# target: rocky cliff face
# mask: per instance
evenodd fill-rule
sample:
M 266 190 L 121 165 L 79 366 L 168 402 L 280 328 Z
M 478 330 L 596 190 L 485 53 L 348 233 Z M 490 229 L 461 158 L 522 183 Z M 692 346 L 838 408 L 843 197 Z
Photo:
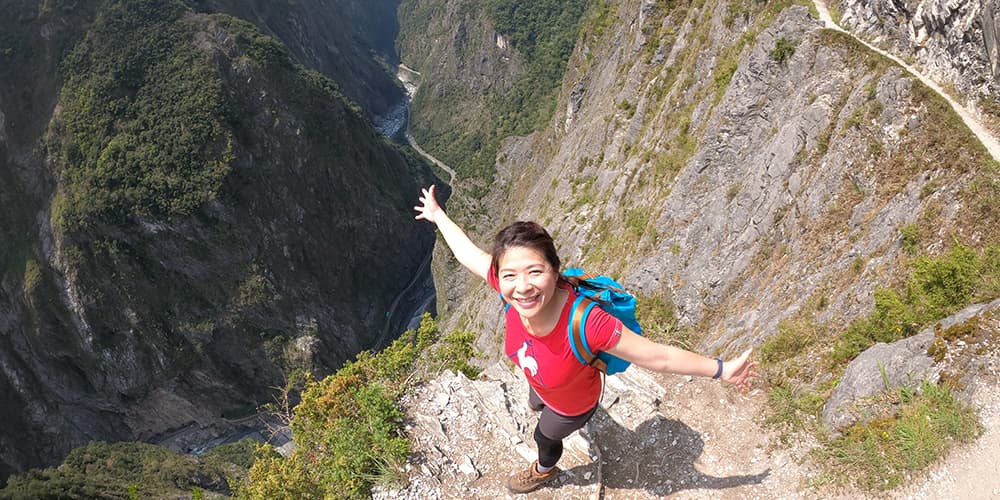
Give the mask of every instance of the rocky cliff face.
M 905 59 L 914 61 L 937 81 L 950 84 L 971 102 L 989 106 L 995 114 L 995 103 L 1000 96 L 1000 3 L 993 0 L 958 2 L 931 0 L 919 1 L 856 2 L 852 1 L 832 2 L 840 11 L 840 23 L 846 28 Z
M 505 141 L 496 160 L 492 227 L 474 228 L 473 239 L 488 242 L 488 235 L 513 220 L 536 219 L 554 234 L 564 263 L 612 274 L 639 295 L 676 309 L 681 331 L 646 324 L 649 331 L 685 336 L 691 348 L 708 354 L 729 355 L 772 338 L 783 324 L 796 324 L 823 342 L 872 310 L 874 289 L 899 285 L 912 259 L 902 245 L 904 229 L 915 233 L 918 251 L 936 256 L 957 242 L 979 249 L 1000 241 L 995 225 L 998 173 L 994 161 L 942 99 L 896 65 L 846 35 L 823 28 L 806 5 L 772 2 L 666 2 L 629 0 L 609 3 L 611 11 L 598 25 L 585 25 L 563 80 L 556 114 L 548 126 L 530 135 Z M 411 486 L 385 497 L 486 496 L 502 494 L 505 475 L 532 457 L 530 435 L 533 418 L 523 410 L 523 387 L 491 364 L 483 380 L 468 383 L 444 376 L 410 402 L 411 434 L 420 452 L 410 467 Z M 631 453 L 602 461 L 594 457 L 593 443 L 573 438 L 559 490 L 543 492 L 541 498 L 588 495 L 601 466 L 614 468 L 614 488 L 640 498 L 669 495 L 688 488 L 736 487 L 762 481 L 767 472 L 739 457 L 710 457 L 697 468 L 740 475 L 728 482 L 693 474 L 670 475 L 643 458 L 638 465 L 628 460 L 648 443 L 661 454 L 665 446 L 649 428 L 666 415 L 697 423 L 736 413 L 716 392 L 681 392 L 689 381 L 665 376 L 650 384 L 625 377 L 624 390 L 636 400 L 607 410 L 615 424 L 599 419 L 612 435 L 634 437 L 611 444 Z M 935 16 L 923 7 L 927 49 L 919 51 L 922 65 L 942 69 L 937 76 L 972 94 L 995 96 L 988 61 L 994 58 L 990 34 L 977 31 L 991 22 L 970 4 L 950 5 L 957 15 Z M 458 324 L 482 332 L 480 346 L 486 358 L 499 357 L 502 324 L 495 292 L 475 282 L 445 305 L 444 329 Z M 780 478 L 791 466 L 784 444 L 774 453 L 753 454 L 774 467 L 765 488 L 734 490 L 733 497 L 793 495 Z M 746 434 L 749 427 L 708 424 L 713 436 Z M 732 450 L 773 449 L 770 444 L 733 438 Z M 725 408 L 686 412 L 684 405 L 718 403 Z M 818 383 L 831 383 L 829 369 L 811 374 Z M 438 283 L 454 283 L 455 276 L 437 276 Z M 621 403 L 613 397 L 604 399 L 605 409 Z M 688 442 L 677 450 L 698 449 L 698 443 Z M 962 42 L 945 50 L 944 39 Z M 689 463 L 684 455 L 669 465 Z
M 580 43 L 565 75 L 558 114 L 547 129 L 507 144 L 498 158 L 496 192 L 508 193 L 497 227 L 513 219 L 538 219 L 555 235 L 567 264 L 582 264 L 616 274 L 639 293 L 675 303 L 681 324 L 691 326 L 701 339 L 698 348 L 708 352 L 731 352 L 769 337 L 779 322 L 802 314 L 821 322 L 845 322 L 870 310 L 872 289 L 894 283 L 901 269 L 900 227 L 917 223 L 930 249 L 945 247 L 953 236 L 965 241 L 993 241 L 997 238 L 971 187 L 981 176 L 992 176 L 987 155 L 942 102 L 902 70 L 843 35 L 824 30 L 804 7 L 767 6 L 743 10 L 726 2 L 667 7 L 655 2 L 617 3 L 615 29 L 601 38 Z M 495 302 L 485 290 L 453 308 L 487 331 L 498 323 Z M 960 210 L 978 206 L 973 225 L 957 223 Z
M 361 110 L 336 88 L 365 97 L 371 114 L 396 98 L 395 87 L 360 73 L 341 74 L 336 64 L 351 65 L 349 55 L 387 49 L 342 31 L 332 38 L 312 37 L 325 15 L 351 25 L 344 12 L 364 12 L 360 5 L 333 13 L 311 4 L 284 14 L 273 33 L 294 36 L 290 52 L 248 24 L 229 17 L 192 12 L 181 4 L 22 2 L 2 22 L 0 102 L 0 310 L 0 475 L 57 462 L 72 448 L 92 440 L 139 440 L 187 443 L 234 429 L 296 367 L 327 372 L 408 320 L 390 316 L 390 306 L 424 262 L 434 237 L 430 228 L 411 223 L 413 193 L 433 178 L 425 166 L 375 132 Z M 205 121 L 185 124 L 183 117 L 155 112 L 188 107 L 208 113 Z M 242 3 L 230 8 L 259 14 L 261 25 L 273 21 L 271 5 Z M 300 65 L 291 54 L 301 54 L 337 79 L 335 84 Z M 153 135 L 135 132 L 143 116 L 159 116 L 159 123 L 146 123 Z M 148 44 L 129 45 L 148 29 Z M 187 74 L 205 85 L 183 86 Z M 91 138 L 107 137 L 92 150 Z M 377 71 L 360 63 L 356 71 Z M 169 67 L 182 77 L 171 80 Z

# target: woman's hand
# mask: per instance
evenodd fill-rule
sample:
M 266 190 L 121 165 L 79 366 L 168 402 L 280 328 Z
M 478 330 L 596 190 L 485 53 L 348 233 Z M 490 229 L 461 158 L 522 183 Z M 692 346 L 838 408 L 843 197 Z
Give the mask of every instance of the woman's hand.
M 742 393 L 750 389 L 753 377 L 759 375 L 755 369 L 760 364 L 755 361 L 749 361 L 753 348 L 748 349 L 738 357 L 732 360 L 724 362 L 721 378 L 724 381 L 736 385 Z
M 430 188 L 422 189 L 422 195 L 419 199 L 421 204 L 414 207 L 417 214 L 414 219 L 423 219 L 435 224 L 441 235 L 456 258 L 462 265 L 486 281 L 488 273 L 491 266 L 492 257 L 473 243 L 462 229 L 453 222 L 438 203 L 435 196 L 435 186 L 431 184 Z
M 419 199 L 421 204 L 413 208 L 418 212 L 414 219 L 423 219 L 436 224 L 438 214 L 443 212 L 435 197 L 435 185 L 429 187 L 421 190 L 423 195 Z

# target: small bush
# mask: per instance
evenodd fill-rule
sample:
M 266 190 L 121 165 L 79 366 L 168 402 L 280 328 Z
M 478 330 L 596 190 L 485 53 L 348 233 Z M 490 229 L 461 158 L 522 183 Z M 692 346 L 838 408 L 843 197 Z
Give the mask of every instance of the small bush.
M 823 394 L 805 389 L 791 386 L 787 384 L 783 384 L 769 390 L 768 395 L 769 409 L 768 413 L 764 418 L 764 424 L 780 426 L 787 430 L 799 430 L 818 417 L 825 401 Z
M 796 327 L 788 322 L 783 321 L 778 324 L 778 333 L 769 338 L 760 348 L 762 362 L 767 364 L 774 363 L 795 357 L 813 343 L 814 339 L 811 331 L 801 326 Z
M 655 341 L 666 343 L 690 350 L 694 348 L 690 331 L 678 329 L 677 322 L 676 306 L 669 298 L 658 295 L 636 295 L 636 315 L 645 336 Z
M 901 245 L 904 251 L 909 254 L 915 254 L 919 248 L 919 227 L 914 224 L 908 224 L 900 227 Z
M 785 64 L 795 52 L 797 46 L 797 42 L 781 37 L 776 41 L 775 46 L 770 52 L 770 55 L 773 60 L 779 64 Z
M 470 379 L 476 379 L 481 370 L 470 363 L 475 353 L 473 347 L 475 339 L 475 334 L 468 331 L 456 331 L 442 337 L 440 341 L 429 357 L 431 361 L 437 363 L 440 367 L 462 373 Z

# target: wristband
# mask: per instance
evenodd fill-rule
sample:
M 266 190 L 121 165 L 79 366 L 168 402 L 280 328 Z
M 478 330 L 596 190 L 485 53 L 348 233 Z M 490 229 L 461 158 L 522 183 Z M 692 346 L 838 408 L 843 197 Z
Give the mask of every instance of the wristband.
M 723 362 L 720 358 L 716 358 L 717 364 L 718 362 L 718 367 L 717 372 L 713 375 L 712 379 L 719 379 L 723 372 Z

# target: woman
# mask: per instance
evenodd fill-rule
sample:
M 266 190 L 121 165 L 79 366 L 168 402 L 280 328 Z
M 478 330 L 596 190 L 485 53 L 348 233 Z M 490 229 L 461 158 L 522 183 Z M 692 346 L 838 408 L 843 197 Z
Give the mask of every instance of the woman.
M 559 259 L 552 239 L 542 227 L 532 222 L 515 222 L 497 233 L 491 253 L 484 252 L 448 217 L 436 200 L 434 185 L 422 191 L 416 217 L 435 224 L 459 262 L 498 290 L 509 307 L 506 312 L 505 353 L 524 373 L 529 385 L 529 407 L 542 413 L 533 434 L 538 447 L 538 459 L 525 471 L 517 472 L 508 479 L 508 488 L 515 493 L 527 493 L 554 479 L 560 470 L 556 465 L 563 451 L 562 439 L 583 426 L 595 412 L 600 399 L 602 382 L 598 370 L 578 362 L 571 350 L 566 332 L 575 292 L 570 280 L 561 276 Z M 751 348 L 732 361 L 712 359 L 671 346 L 658 344 L 629 330 L 618 319 L 596 307 L 589 316 L 584 329 L 588 345 L 595 351 L 605 351 L 644 368 L 658 372 L 719 378 L 744 390 L 748 389 L 758 363 L 749 361 Z

